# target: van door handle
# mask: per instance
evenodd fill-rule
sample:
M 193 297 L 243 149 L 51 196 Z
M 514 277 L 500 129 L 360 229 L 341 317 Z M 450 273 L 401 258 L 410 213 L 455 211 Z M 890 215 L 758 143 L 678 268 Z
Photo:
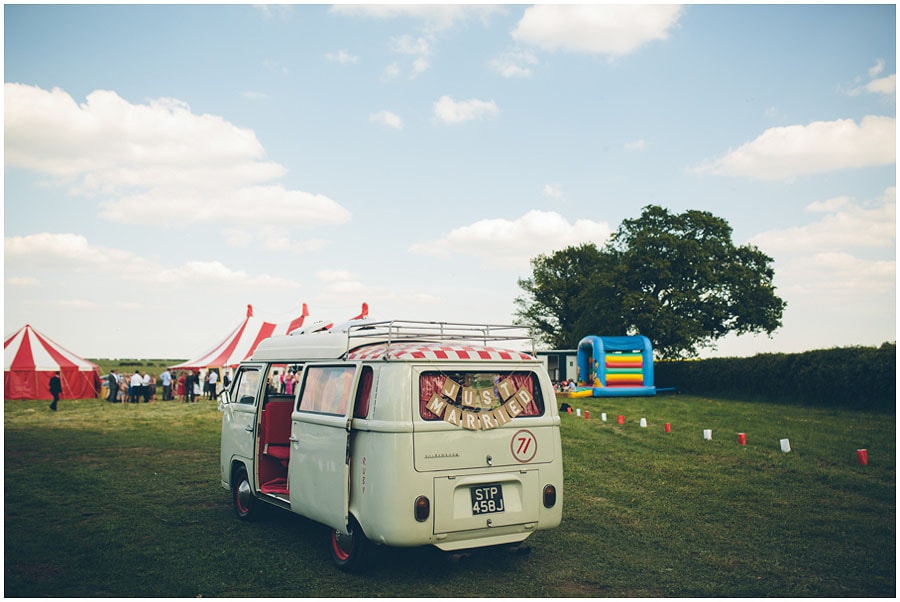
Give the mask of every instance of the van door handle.
M 253 432 L 254 431 L 254 427 L 251 425 L 252 426 L 247 426 L 245 427 L 245 431 L 249 432 Z
M 292 442 L 299 442 L 299 439 L 295 437 L 293 435 L 289 437 L 289 441 Z

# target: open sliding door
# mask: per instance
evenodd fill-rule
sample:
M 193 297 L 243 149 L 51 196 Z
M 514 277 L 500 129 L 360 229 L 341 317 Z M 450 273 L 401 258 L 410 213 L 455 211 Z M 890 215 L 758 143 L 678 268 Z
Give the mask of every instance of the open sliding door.
M 347 532 L 349 500 L 349 436 L 355 396 L 360 370 L 360 364 L 310 364 L 304 368 L 297 406 L 292 416 L 291 446 L 289 468 L 289 483 L 292 510 L 329 527 Z

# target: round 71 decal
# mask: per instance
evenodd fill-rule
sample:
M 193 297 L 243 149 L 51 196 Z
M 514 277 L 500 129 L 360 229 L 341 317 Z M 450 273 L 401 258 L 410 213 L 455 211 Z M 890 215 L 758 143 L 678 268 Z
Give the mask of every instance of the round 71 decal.
M 521 463 L 526 463 L 530 461 L 535 457 L 537 450 L 537 441 L 534 434 L 527 430 L 523 429 L 518 431 L 513 435 L 510 446 L 511 451 L 516 460 Z

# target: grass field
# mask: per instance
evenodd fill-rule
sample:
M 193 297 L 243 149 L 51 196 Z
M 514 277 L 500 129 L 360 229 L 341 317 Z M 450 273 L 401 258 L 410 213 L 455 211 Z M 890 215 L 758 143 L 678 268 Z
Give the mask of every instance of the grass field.
M 325 545 L 325 529 L 288 513 L 269 512 L 260 522 L 245 524 L 233 519 L 228 492 L 219 485 L 218 458 L 220 415 L 214 402 L 113 405 L 97 400 L 62 401 L 58 413 L 48 411 L 47 402 L 5 401 L 5 595 L 12 597 L 235 597 L 712 597 L 888 597 L 896 594 L 895 416 L 727 401 L 675 395 L 640 398 L 564 400 L 591 413 L 590 420 L 564 414 L 562 428 L 566 480 L 563 524 L 556 530 L 536 533 L 530 540 L 530 554 L 483 550 L 461 560 L 430 549 L 388 549 L 378 554 L 372 567 L 362 575 L 347 575 L 332 568 Z M 868 449 L 869 465 L 857 465 L 856 448 Z M 780 452 L 779 439 L 790 438 L 791 453 Z M 737 432 L 746 432 L 747 446 L 737 445 Z M 712 429 L 713 440 L 703 440 L 702 429 Z

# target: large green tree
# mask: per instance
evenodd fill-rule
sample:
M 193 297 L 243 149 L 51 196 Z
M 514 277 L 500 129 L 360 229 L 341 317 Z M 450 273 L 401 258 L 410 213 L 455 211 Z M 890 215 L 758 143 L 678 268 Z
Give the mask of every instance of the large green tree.
M 639 218 L 624 221 L 601 250 L 591 242 L 531 259 L 532 276 L 518 281 L 524 293 L 516 299 L 518 322 L 534 327 L 544 341 L 555 348 L 574 348 L 582 337 L 591 334 L 605 335 L 642 334 L 650 338 L 658 355 L 665 358 L 696 356 L 701 348 L 713 347 L 726 333 L 771 333 L 780 326 L 785 303 L 774 294 L 772 259 L 752 245 L 734 246 L 731 228 L 726 220 L 698 210 L 675 215 L 660 206 L 647 206 Z

